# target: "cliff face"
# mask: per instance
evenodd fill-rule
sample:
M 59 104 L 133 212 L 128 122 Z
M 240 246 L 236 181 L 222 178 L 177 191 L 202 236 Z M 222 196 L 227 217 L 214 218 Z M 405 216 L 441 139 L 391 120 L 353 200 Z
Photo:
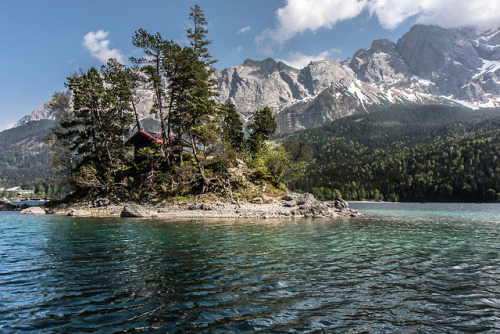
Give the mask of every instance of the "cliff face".
M 279 122 L 279 131 L 290 131 L 319 126 L 338 118 L 357 112 L 368 112 L 372 107 L 393 104 L 420 103 L 455 104 L 459 103 L 474 107 L 487 107 L 500 106 L 500 29 L 480 32 L 469 29 L 446 29 L 435 26 L 416 25 L 396 43 L 389 40 L 375 40 L 369 48 L 358 50 L 353 57 L 341 63 L 331 59 L 312 62 L 302 69 L 297 69 L 270 58 L 262 61 L 246 60 L 243 64 L 215 71 L 219 89 L 218 103 L 234 103 L 246 121 L 254 110 L 269 106 Z M 142 118 L 154 117 L 150 112 L 153 102 L 152 94 L 144 86 L 136 90 L 140 100 L 137 106 Z M 19 121 L 16 126 L 35 120 L 52 118 L 45 104 Z
M 500 29 L 479 32 L 469 29 L 446 29 L 436 26 L 416 25 L 407 33 L 400 38 L 396 44 L 387 40 L 375 41 L 369 49 L 359 50 L 349 62 L 349 65 L 360 79 L 368 82 L 386 87 L 404 87 L 427 92 L 439 96 L 445 96 L 474 106 L 493 106 L 500 105 Z

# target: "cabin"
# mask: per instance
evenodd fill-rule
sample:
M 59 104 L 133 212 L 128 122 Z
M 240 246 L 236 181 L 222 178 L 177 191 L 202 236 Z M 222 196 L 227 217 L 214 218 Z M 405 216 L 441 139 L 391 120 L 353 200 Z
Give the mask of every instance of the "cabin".
M 136 161 L 139 160 L 139 155 L 137 154 L 140 149 L 147 147 L 152 147 L 158 144 L 163 144 L 163 140 L 161 134 L 156 133 L 152 132 L 142 131 L 138 131 L 126 142 L 134 147 L 134 158 Z M 184 140 L 181 140 L 180 147 L 173 151 L 178 153 L 180 149 L 184 150 L 191 147 L 190 143 Z M 174 142 L 176 141 L 176 137 L 171 135 L 171 141 Z

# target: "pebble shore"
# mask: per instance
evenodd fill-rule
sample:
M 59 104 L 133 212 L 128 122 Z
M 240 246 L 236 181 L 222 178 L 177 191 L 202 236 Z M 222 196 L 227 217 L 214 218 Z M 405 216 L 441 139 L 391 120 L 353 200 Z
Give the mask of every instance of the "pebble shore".
M 50 214 L 74 216 L 154 218 L 173 219 L 191 218 L 195 219 L 218 218 L 282 218 L 286 217 L 309 218 L 334 218 L 355 217 L 361 215 L 358 211 L 350 209 L 347 203 L 341 199 L 330 202 L 317 201 L 312 194 L 299 194 L 291 193 L 280 198 L 264 201 L 258 198 L 250 202 L 239 203 L 234 201 L 230 203 L 221 201 L 216 201 L 209 203 L 184 202 L 165 205 L 156 205 L 128 203 L 113 204 L 106 200 L 95 201 L 91 203 L 84 203 L 54 208 L 28 208 L 21 211 L 22 214 Z

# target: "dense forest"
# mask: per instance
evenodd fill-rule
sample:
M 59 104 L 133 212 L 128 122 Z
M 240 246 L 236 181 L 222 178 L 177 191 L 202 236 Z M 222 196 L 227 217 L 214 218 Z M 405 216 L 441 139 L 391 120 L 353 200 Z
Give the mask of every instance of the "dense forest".
M 28 189 L 35 190 L 37 196 L 61 197 L 67 193 L 68 189 L 59 181 L 57 176 L 52 168 L 50 168 L 51 163 L 50 148 L 44 141 L 53 126 L 54 122 L 50 120 L 31 121 L 24 125 L 0 132 L 0 185 L 6 188 L 16 186 L 20 186 L 24 189 Z M 8 195 L 4 192 L 2 196 Z
M 408 106 L 396 106 L 362 115 L 350 116 L 319 128 L 295 134 L 288 138 L 296 142 L 305 141 L 313 152 L 313 158 L 306 172 L 306 177 L 289 183 L 290 188 L 300 191 L 307 191 L 322 199 L 332 199 L 339 195 L 349 200 L 425 201 L 500 201 L 500 110 L 472 110 L 458 107 L 433 105 L 427 106 L 412 105 Z

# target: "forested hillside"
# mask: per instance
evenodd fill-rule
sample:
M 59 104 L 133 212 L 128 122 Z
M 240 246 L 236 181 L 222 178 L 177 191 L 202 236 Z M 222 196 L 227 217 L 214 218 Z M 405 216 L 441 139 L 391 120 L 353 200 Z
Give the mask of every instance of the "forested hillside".
M 53 170 L 50 167 L 51 158 L 49 154 L 50 150 L 48 146 L 44 144 L 44 140 L 47 136 L 53 124 L 52 120 L 42 120 L 40 121 L 33 121 L 21 126 L 0 132 L 0 185 L 4 187 L 15 186 L 21 186 L 26 189 L 38 187 L 48 188 L 49 184 L 55 185 L 55 178 Z
M 496 109 L 476 111 L 454 107 L 438 106 L 395 106 L 387 110 L 349 117 L 337 121 L 314 131 L 306 131 L 295 134 L 289 139 L 305 142 L 313 151 L 313 160 L 309 167 L 305 177 L 290 184 L 291 189 L 313 192 L 318 198 L 331 199 L 340 193 L 346 199 L 358 199 L 421 201 L 497 201 L 500 196 L 500 111 Z

